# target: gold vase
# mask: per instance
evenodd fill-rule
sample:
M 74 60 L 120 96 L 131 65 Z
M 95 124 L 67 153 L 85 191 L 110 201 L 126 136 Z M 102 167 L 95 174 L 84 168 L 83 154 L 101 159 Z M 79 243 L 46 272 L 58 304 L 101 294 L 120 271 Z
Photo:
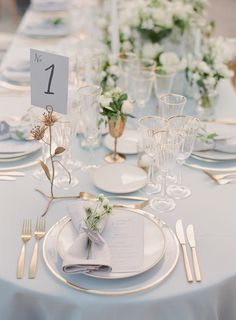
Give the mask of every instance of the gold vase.
M 125 155 L 118 153 L 117 152 L 117 139 L 123 134 L 125 127 L 127 118 L 125 117 L 121 117 L 119 116 L 115 121 L 113 120 L 108 120 L 109 131 L 110 135 L 114 138 L 114 151 L 111 153 L 105 156 L 105 160 L 110 163 L 122 162 L 125 161 Z

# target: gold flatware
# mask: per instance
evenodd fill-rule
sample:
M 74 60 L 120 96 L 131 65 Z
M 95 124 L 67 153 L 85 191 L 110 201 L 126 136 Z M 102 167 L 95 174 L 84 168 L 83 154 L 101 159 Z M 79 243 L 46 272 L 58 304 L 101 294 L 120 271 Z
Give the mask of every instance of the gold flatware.
M 148 201 L 149 199 L 145 197 L 133 196 L 117 195 L 114 195 L 110 196 L 106 196 L 106 198 L 111 199 L 120 199 L 129 200 L 144 201 Z M 97 196 L 87 192 L 80 192 L 80 198 L 84 200 L 94 200 L 98 197 Z
M 24 172 L 14 171 L 0 171 L 0 176 L 9 176 L 20 177 L 24 177 L 25 175 L 25 173 Z
M 236 178 L 234 178 L 228 179 L 225 178 L 217 180 L 217 182 L 219 185 L 223 185 L 231 183 L 236 182 Z
M 17 268 L 17 276 L 16 274 L 17 279 L 22 279 L 24 274 L 25 256 L 26 244 L 31 238 L 32 233 L 31 230 L 31 220 L 29 219 L 27 219 L 23 221 L 22 231 L 21 234 L 21 238 L 23 242 L 22 248 L 20 254 L 18 261 Z
M 221 179 L 222 180 L 228 180 L 226 181 L 234 180 L 233 178 L 235 177 L 236 179 L 236 172 L 234 171 L 226 173 L 215 173 L 205 170 L 204 171 L 205 175 L 206 174 L 215 181 L 220 184 L 225 184 L 223 183 L 219 183 Z M 232 177 L 232 179 L 223 179 L 226 178 L 230 178 L 228 177 Z
M 36 275 L 37 271 L 38 259 L 38 248 L 39 240 L 42 239 L 45 234 L 46 225 L 45 220 L 45 218 L 41 217 L 37 219 L 34 235 L 35 237 L 35 243 L 32 256 L 31 258 L 29 270 L 29 277 L 30 279 L 34 279 Z
M 236 119 L 234 118 L 220 118 L 216 119 L 209 119 L 211 120 L 204 119 L 200 121 L 214 123 L 225 124 L 232 125 L 236 125 Z
M 193 264 L 195 276 L 195 278 L 197 282 L 201 282 L 202 280 L 201 273 L 200 269 L 197 255 L 196 250 L 196 244 L 194 230 L 193 225 L 188 225 L 186 230 L 187 236 L 188 241 L 191 248 Z
M 185 236 L 183 227 L 182 220 L 178 219 L 176 223 L 176 234 L 179 241 L 181 245 L 182 249 L 184 262 L 186 277 L 188 282 L 193 282 L 193 278 L 191 269 L 190 265 L 187 251 L 186 246 Z
M 144 201 L 139 203 L 133 204 L 114 204 L 113 207 L 120 208 L 138 209 L 142 209 L 148 205 L 149 204 L 149 200 Z
M 7 176 L 0 176 L 0 181 L 16 181 L 16 178 L 15 177 Z

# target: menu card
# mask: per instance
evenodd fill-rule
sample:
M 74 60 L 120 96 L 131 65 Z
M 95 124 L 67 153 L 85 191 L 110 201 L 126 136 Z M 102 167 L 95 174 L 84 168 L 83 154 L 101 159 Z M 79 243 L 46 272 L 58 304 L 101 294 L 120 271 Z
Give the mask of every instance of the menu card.
M 144 223 L 143 218 L 141 215 L 129 213 L 112 214 L 109 218 L 107 222 L 106 227 L 102 235 L 109 245 L 111 255 L 112 263 L 112 272 L 137 272 L 142 270 L 144 257 Z

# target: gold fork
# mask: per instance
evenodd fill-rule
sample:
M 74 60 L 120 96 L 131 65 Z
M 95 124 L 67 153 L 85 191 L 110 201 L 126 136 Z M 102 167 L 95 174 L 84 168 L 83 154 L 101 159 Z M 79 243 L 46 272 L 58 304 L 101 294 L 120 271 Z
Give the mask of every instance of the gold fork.
M 21 238 L 23 242 L 22 248 L 20 254 L 18 261 L 17 270 L 17 279 L 23 279 L 25 260 L 25 254 L 26 244 L 31 238 L 32 233 L 31 228 L 31 220 L 29 219 L 25 219 L 23 222 L 22 230 L 21 234 Z
M 32 256 L 31 258 L 29 270 L 29 277 L 30 279 L 34 279 L 36 275 L 37 271 L 38 259 L 38 248 L 39 240 L 42 239 L 45 234 L 45 219 L 42 217 L 37 219 L 34 235 L 35 237 L 35 243 Z

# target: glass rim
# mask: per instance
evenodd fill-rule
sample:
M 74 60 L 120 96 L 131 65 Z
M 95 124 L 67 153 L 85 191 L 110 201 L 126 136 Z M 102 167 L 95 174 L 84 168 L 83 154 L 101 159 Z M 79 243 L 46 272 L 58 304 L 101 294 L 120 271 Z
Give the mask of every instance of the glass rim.
M 99 86 L 95 85 L 91 85 L 87 84 L 87 85 L 82 86 L 78 88 L 77 93 L 82 96 L 94 96 L 98 95 L 102 93 L 102 88 Z M 90 93 L 81 93 L 81 89 L 82 90 L 86 88 L 92 88 L 95 90 Z
M 171 93 L 165 93 L 167 94 L 163 94 L 159 96 L 159 100 L 163 103 L 167 103 L 169 105 L 176 106 L 187 102 L 187 98 L 185 96 L 177 94 Z M 175 102 L 168 102 L 164 101 L 164 98 L 169 96 L 170 97 L 177 97 L 182 98 L 183 101 L 174 103 Z
M 176 71 L 175 69 L 170 67 L 159 66 L 154 69 L 155 75 L 161 78 L 175 77 L 174 76 L 176 75 Z M 169 70 L 170 72 L 171 73 L 163 74 L 159 74 L 157 71 L 160 69 Z
M 141 121 L 149 118 L 150 119 L 154 119 L 158 120 L 156 119 L 163 121 L 163 123 L 167 125 L 168 121 L 168 120 L 159 116 L 151 115 L 147 116 L 144 116 L 138 119 L 138 123 L 140 127 L 142 127 L 146 129 L 150 129 L 150 128 L 141 123 Z

